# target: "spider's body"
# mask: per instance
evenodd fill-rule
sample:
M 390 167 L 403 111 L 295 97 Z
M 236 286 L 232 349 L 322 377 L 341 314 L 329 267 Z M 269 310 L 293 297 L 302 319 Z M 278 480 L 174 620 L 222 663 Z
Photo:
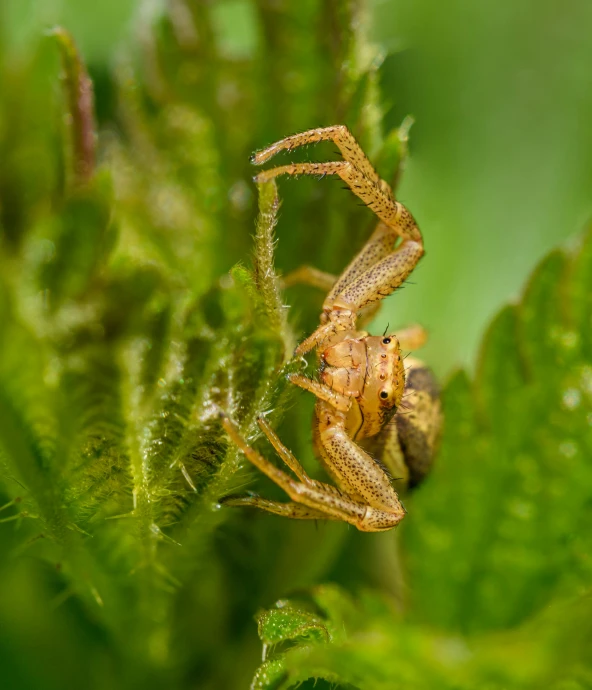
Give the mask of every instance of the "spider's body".
M 437 385 L 430 370 L 416 360 L 404 361 L 400 350 L 418 348 L 425 340 L 424 330 L 416 326 L 380 338 L 358 329 L 358 319 L 367 318 L 378 302 L 402 284 L 424 253 L 422 236 L 410 212 L 394 199 L 390 186 L 381 180 L 349 131 L 342 125 L 292 135 L 255 154 L 253 161 L 260 165 L 280 151 L 318 141 L 333 140 L 345 159 L 339 162 L 290 164 L 259 173 L 256 180 L 263 182 L 284 174 L 339 175 L 381 220 L 367 243 L 338 279 L 306 266 L 291 279 L 328 287 L 318 329 L 295 349 L 298 357 L 316 349 L 319 362 L 319 382 L 294 373 L 289 380 L 317 396 L 313 426 L 316 453 L 339 488 L 310 479 L 300 464 L 262 419 L 258 422 L 278 453 L 300 482 L 273 465 L 248 445 L 227 417 L 223 423 L 232 439 L 257 467 L 284 489 L 294 502 L 282 504 L 255 496 L 231 497 L 225 502 L 235 505 L 248 505 L 293 518 L 343 520 L 363 531 L 385 531 L 397 525 L 406 513 L 392 484 L 392 476 L 416 485 L 430 468 L 442 423 Z
M 321 364 L 320 377 L 324 384 L 338 393 L 352 398 L 346 418 L 346 431 L 353 440 L 358 440 L 376 435 L 391 417 L 401 402 L 404 390 L 405 380 L 403 361 L 398 340 L 394 335 L 383 337 L 369 336 L 363 332 L 347 334 L 343 339 L 324 350 L 320 355 Z M 324 408 L 319 400 L 316 416 L 320 421 Z

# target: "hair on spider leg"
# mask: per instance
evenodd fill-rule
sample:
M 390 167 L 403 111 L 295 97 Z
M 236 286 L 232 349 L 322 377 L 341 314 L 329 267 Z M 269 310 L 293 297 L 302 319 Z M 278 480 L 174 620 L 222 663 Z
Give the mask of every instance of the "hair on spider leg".
M 228 494 L 223 496 L 219 498 L 217 502 L 222 505 L 234 499 L 241 499 L 245 497 L 255 498 L 259 498 L 259 495 L 251 491 L 247 491 L 241 492 L 241 488 L 237 488 L 235 493 Z
M 390 470 L 387 466 L 382 460 L 374 455 L 371 456 L 375 463 L 380 466 L 380 467 L 388 477 L 391 481 L 393 478 Z
M 244 480 L 236 484 L 235 491 L 247 494 L 254 497 L 260 497 L 257 493 L 249 490 L 248 487 L 256 483 L 256 475 L 254 474 L 252 475 L 246 476 Z

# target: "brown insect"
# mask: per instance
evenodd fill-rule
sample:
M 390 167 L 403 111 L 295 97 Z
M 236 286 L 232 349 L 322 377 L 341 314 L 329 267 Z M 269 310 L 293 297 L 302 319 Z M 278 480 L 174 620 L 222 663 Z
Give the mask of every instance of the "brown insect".
M 294 373 L 289 381 L 315 395 L 314 442 L 318 457 L 337 487 L 310 478 L 262 417 L 257 422 L 296 480 L 250 447 L 226 415 L 222 421 L 227 432 L 251 462 L 286 492 L 293 502 L 282 503 L 255 496 L 228 497 L 224 503 L 237 506 L 250 506 L 295 519 L 329 519 L 346 521 L 363 531 L 383 531 L 396 527 L 406 513 L 393 486 L 393 476 L 415 486 L 430 469 L 442 424 L 438 386 L 432 373 L 418 360 L 402 357 L 402 350 L 413 350 L 425 343 L 425 332 L 419 325 L 384 336 L 371 336 L 356 325 L 375 311 L 378 302 L 402 285 L 424 253 L 422 236 L 411 213 L 394 198 L 390 185 L 381 179 L 346 126 L 331 126 L 290 136 L 254 154 L 252 161 L 259 166 L 281 151 L 320 141 L 334 141 L 343 156 L 343 161 L 318 163 L 293 163 L 261 172 L 256 179 L 259 183 L 284 175 L 338 175 L 380 220 L 366 244 L 338 279 L 306 266 L 301 269 L 290 280 L 328 286 L 318 329 L 298 346 L 295 354 L 299 357 L 316 348 L 319 364 L 319 381 Z

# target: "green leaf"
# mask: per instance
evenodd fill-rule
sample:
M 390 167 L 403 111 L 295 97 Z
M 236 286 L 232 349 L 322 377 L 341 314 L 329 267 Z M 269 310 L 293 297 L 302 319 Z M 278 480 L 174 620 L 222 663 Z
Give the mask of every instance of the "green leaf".
M 279 602 L 276 606 L 277 608 L 262 612 L 257 617 L 259 637 L 265 645 L 274 645 L 289 640 L 301 640 L 305 642 L 329 641 L 330 637 L 329 631 L 318 616 L 292 607 L 283 602 Z
M 476 177 L 457 184 L 473 138 L 450 137 L 450 112 L 432 128 L 424 100 L 415 89 L 415 50 L 408 50 L 404 21 L 390 22 L 397 32 L 396 82 L 381 67 L 385 49 L 368 41 L 368 13 L 363 2 L 244 0 L 220 3 L 178 0 L 144 4 L 123 47 L 93 19 L 125 4 L 43 3 L 5 3 L 0 10 L 0 641 L 0 685 L 31 690 L 237 688 L 273 688 L 340 688 L 569 689 L 592 687 L 589 661 L 591 553 L 590 446 L 592 383 L 592 243 L 588 237 L 572 253 L 554 252 L 536 271 L 521 302 L 502 310 L 485 337 L 477 371 L 455 373 L 445 388 L 447 427 L 441 458 L 424 486 L 404 500 L 410 513 L 397 534 L 365 535 L 337 522 L 293 521 L 224 505 L 224 496 L 255 491 L 274 501 L 287 497 L 230 443 L 220 423 L 220 409 L 232 417 L 251 444 L 271 462 L 280 463 L 255 422 L 263 413 L 312 476 L 323 478 L 311 444 L 312 397 L 290 385 L 285 375 L 304 366 L 291 358 L 295 343 L 316 328 L 323 297 L 304 286 L 281 291 L 276 267 L 287 273 L 306 263 L 337 275 L 365 241 L 376 218 L 334 179 L 283 179 L 257 189 L 248 156 L 255 148 L 307 128 L 346 122 L 383 175 L 396 187 L 407 158 L 408 119 L 393 130 L 411 106 L 419 114 L 416 152 L 400 199 L 431 189 L 413 209 L 425 226 L 429 261 L 419 274 L 424 288 L 469 278 L 476 262 L 461 260 L 449 222 L 465 218 L 476 247 L 493 235 L 474 231 L 489 219 L 491 188 Z M 506 161 L 492 173 L 513 187 L 495 207 L 517 222 L 543 238 L 545 229 L 529 204 L 548 214 L 542 196 Z M 35 5 L 43 5 L 42 22 L 59 11 L 111 48 L 108 64 L 62 28 L 30 47 L 14 48 L 23 30 L 15 16 L 35 23 Z M 565 189 L 576 189 L 567 148 L 561 176 L 550 226 L 571 228 Z M 450 341 L 432 338 L 440 368 L 468 330 L 450 323 Z M 333 146 L 284 153 L 286 160 L 333 160 Z M 516 264 L 535 249 L 515 238 L 507 245 Z M 436 73 L 435 105 L 458 90 Z M 95 131 L 89 74 L 93 78 L 102 125 Z M 386 125 L 378 71 L 386 96 L 395 101 Z M 513 147 L 507 112 L 500 130 Z M 261 663 L 256 612 L 266 657 Z M 501 286 L 509 279 L 502 266 L 496 274 Z M 449 34 L 440 23 L 432 39 Z M 391 301 L 398 311 L 407 292 Z M 566 91 L 554 103 L 570 102 Z
M 362 612 L 355 615 L 345 594 L 327 590 L 335 604 L 327 606 L 327 593 L 315 599 L 325 612 L 325 628 L 345 631 L 319 647 L 298 639 L 295 631 L 308 614 L 304 608 L 291 605 L 278 623 L 278 637 L 260 626 L 260 637 L 266 645 L 277 639 L 296 638 L 295 646 L 276 652 L 285 676 L 260 687 L 291 688 L 310 677 L 361 688 L 413 687 L 418 688 L 518 688 L 563 687 L 592 676 L 588 651 L 590 596 L 592 581 L 592 391 L 592 360 L 573 327 L 574 314 L 580 315 L 582 296 L 592 292 L 591 274 L 582 267 L 592 245 L 591 233 L 575 253 L 553 252 L 538 265 L 519 304 L 501 309 L 484 336 L 475 380 L 459 371 L 444 388 L 445 432 L 441 453 L 433 473 L 408 501 L 408 517 L 403 524 L 403 556 L 407 566 L 410 598 L 405 617 L 393 613 L 386 601 L 380 607 L 361 598 Z M 273 609 L 259 619 L 274 621 L 278 611 Z
M 592 284 L 578 284 L 574 267 L 580 265 L 591 241 L 589 234 L 583 248 L 573 257 L 555 251 L 536 268 L 520 305 L 502 310 L 484 338 L 475 384 L 460 397 L 458 383 L 451 381 L 444 394 L 447 433 L 434 475 L 413 501 L 412 509 L 418 519 L 409 520 L 405 530 L 417 618 L 434 624 L 464 630 L 502 628 L 521 622 L 554 595 L 576 593 L 581 585 L 590 581 L 590 568 L 581 561 L 582 547 L 581 524 L 590 521 L 592 467 L 589 461 L 592 440 L 589 421 L 592 402 L 586 384 L 591 361 L 569 319 L 579 295 L 592 289 Z M 424 565 L 438 563 L 437 578 Z M 466 419 L 476 409 L 477 418 Z
M 48 291 L 48 298 L 51 309 L 55 309 L 69 299 L 76 299 L 90 289 L 98 273 L 108 256 L 112 239 L 109 235 L 112 210 L 110 196 L 99 184 L 96 189 L 87 188 L 70 196 L 65 203 L 60 215 L 44 232 L 43 242 L 50 243 L 51 251 L 41 266 L 40 288 Z
M 61 52 L 64 75 L 64 89 L 68 105 L 72 147 L 72 177 L 75 185 L 87 183 L 91 178 L 95 170 L 96 148 L 93 86 L 79 53 L 72 35 L 62 27 L 56 27 L 50 33 L 57 41 Z

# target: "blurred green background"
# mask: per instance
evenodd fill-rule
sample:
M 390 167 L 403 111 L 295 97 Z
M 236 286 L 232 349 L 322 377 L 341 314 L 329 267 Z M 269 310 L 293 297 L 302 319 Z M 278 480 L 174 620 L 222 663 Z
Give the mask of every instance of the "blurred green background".
M 472 365 L 480 333 L 498 307 L 516 296 L 527 275 L 545 252 L 581 230 L 592 210 L 589 191 L 592 183 L 592 78 L 590 74 L 592 6 L 583 0 L 563 2 L 527 0 L 511 3 L 436 2 L 432 0 L 374 0 L 367 5 L 370 39 L 378 43 L 384 60 L 380 72 L 386 127 L 396 127 L 408 113 L 417 120 L 411 131 L 411 156 L 398 197 L 413 210 L 426 236 L 427 256 L 413 278 L 413 285 L 390 300 L 375 327 L 419 321 L 428 327 L 432 337 L 425 356 L 441 374 L 458 365 Z M 94 77 L 100 80 L 124 47 L 138 35 L 138 19 L 157 12 L 162 3 L 124 0 L 96 3 L 61 0 L 4 0 L 4 42 L 12 56 L 27 49 L 46 27 L 60 23 L 73 32 Z M 209 2 L 216 18 L 217 39 L 235 58 L 254 54 L 261 39 L 250 3 L 242 0 Z M 242 258 L 243 245 L 230 234 L 227 266 Z M 285 273 L 293 268 L 290 250 L 283 251 L 281 229 L 278 268 Z M 307 88 L 294 77 L 287 87 L 292 99 L 306 98 Z M 329 123 L 302 118 L 289 124 L 297 130 Z M 271 94 L 265 109 L 281 108 Z M 282 195 L 291 195 L 291 185 L 283 183 Z M 270 142 L 256 140 L 253 132 L 251 148 Z M 311 9 L 305 4 L 301 13 L 304 22 Z
M 274 688 L 392 688 L 451 688 L 583 690 L 592 686 L 585 650 L 590 643 L 592 377 L 590 241 L 574 261 L 555 254 L 540 268 L 519 308 L 502 311 L 482 344 L 485 329 L 502 305 L 519 298 L 529 275 L 548 250 L 580 237 L 592 209 L 592 40 L 592 6 L 587 0 L 496 2 L 288 0 L 159 0 L 150 1 L 0 0 L 0 588 L 0 688 L 231 688 Z M 426 255 L 405 289 L 387 299 L 372 329 L 422 322 L 431 338 L 421 354 L 446 382 L 447 430 L 440 462 L 424 486 L 405 500 L 410 514 L 396 534 L 366 535 L 340 524 L 307 524 L 218 506 L 221 496 L 251 489 L 281 499 L 281 491 L 249 469 L 220 429 L 214 405 L 224 406 L 255 441 L 254 416 L 270 409 L 282 439 L 317 477 L 310 439 L 311 399 L 288 389 L 278 371 L 288 354 L 286 344 L 315 328 L 322 294 L 302 286 L 286 291 L 292 335 L 261 300 L 260 256 L 252 249 L 257 205 L 248 153 L 294 131 L 345 121 L 389 178 L 387 134 L 413 114 L 407 164 L 396 196 L 413 211 L 425 236 Z M 337 274 L 371 232 L 373 218 L 336 180 L 281 180 L 275 268 L 284 275 L 305 261 Z M 73 33 L 95 85 L 99 173 L 82 190 L 72 182 L 70 127 L 57 46 L 46 30 L 58 23 Z M 305 159 L 333 156 L 328 146 L 300 152 Z M 568 325 L 557 303 L 568 296 L 573 315 Z M 299 650 L 301 643 L 324 641 L 329 634 L 336 644 Z M 261 668 L 261 640 L 272 654 Z

